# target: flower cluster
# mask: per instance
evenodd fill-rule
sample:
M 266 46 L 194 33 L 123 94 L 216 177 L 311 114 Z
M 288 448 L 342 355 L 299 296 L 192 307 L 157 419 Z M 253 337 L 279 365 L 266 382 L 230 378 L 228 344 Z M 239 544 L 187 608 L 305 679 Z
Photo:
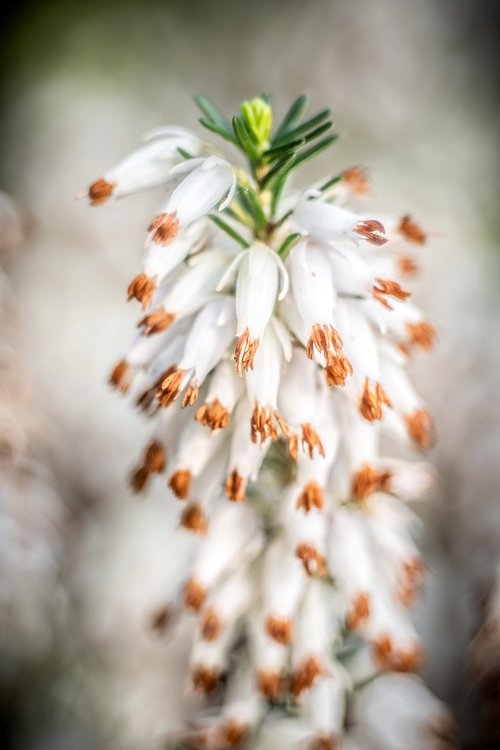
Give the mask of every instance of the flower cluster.
M 190 611 L 198 617 L 189 667 L 191 687 L 218 707 L 215 717 L 197 720 L 182 741 L 205 747 L 229 747 L 255 736 L 285 733 L 275 746 L 320 748 L 349 747 L 443 747 L 451 730 L 448 714 L 416 677 L 378 673 L 410 673 L 419 667 L 423 653 L 407 610 L 422 583 L 424 568 L 414 540 L 416 516 L 403 501 L 425 498 L 434 476 L 426 463 L 390 456 L 391 442 L 423 450 L 433 442 L 432 421 L 407 374 L 407 361 L 415 348 L 430 349 L 436 333 L 409 298 L 406 283 L 418 268 L 417 253 L 427 236 L 408 215 L 398 220 L 350 210 L 349 203 L 368 195 L 366 171 L 356 166 L 300 192 L 285 190 L 293 170 L 334 143 L 328 109 L 304 121 L 305 97 L 298 97 L 275 131 L 268 97 L 252 99 L 230 123 L 208 100 L 198 96 L 203 125 L 240 149 L 248 161 L 249 170 L 234 165 L 195 135 L 178 128 L 161 128 L 148 135 L 142 147 L 91 185 L 88 193 L 91 204 L 162 185 L 168 196 L 148 226 L 143 260 L 127 291 L 143 308 L 136 335 L 125 357 L 114 367 L 109 380 L 118 391 L 133 393 L 139 408 L 155 422 L 153 434 L 130 478 L 133 491 L 142 491 L 155 475 L 164 475 L 173 494 L 181 501 L 180 526 L 201 537 L 197 556 L 166 608 L 155 615 L 155 626 L 161 630 Z

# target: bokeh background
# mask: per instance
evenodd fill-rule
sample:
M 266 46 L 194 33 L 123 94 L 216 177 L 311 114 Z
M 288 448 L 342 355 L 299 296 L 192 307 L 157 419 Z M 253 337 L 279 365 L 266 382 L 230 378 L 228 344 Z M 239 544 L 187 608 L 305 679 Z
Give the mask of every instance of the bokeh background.
M 162 748 L 166 730 L 179 725 L 177 660 L 181 659 L 189 633 L 172 645 L 150 630 L 149 617 L 164 602 L 169 582 L 189 551 L 190 541 L 175 534 L 173 503 L 162 486 L 154 487 L 144 502 L 131 495 L 124 480 L 144 441 L 147 426 L 106 387 L 107 372 L 126 346 L 136 312 L 125 304 L 125 290 L 139 260 L 144 229 L 159 199 L 154 193 L 92 210 L 74 196 L 137 144 L 143 131 L 167 122 L 197 128 L 197 114 L 190 95 L 202 91 L 230 114 L 242 100 L 264 91 L 272 93 L 277 111 L 283 113 L 291 97 L 307 91 L 314 107 L 332 106 L 342 138 L 321 169 L 313 165 L 311 178 L 359 163 L 371 167 L 374 205 L 380 212 L 411 213 L 429 232 L 432 241 L 422 249 L 423 274 L 414 293 L 439 329 L 439 344 L 433 356 L 415 362 L 415 375 L 436 419 L 439 441 L 433 457 L 442 475 L 437 499 L 424 513 L 423 544 L 431 575 L 416 615 L 429 656 L 425 677 L 433 690 L 453 706 L 460 728 L 460 745 L 470 749 L 499 747 L 500 683 L 500 625 L 491 609 L 491 592 L 500 564 L 500 340 L 499 116 L 498 3 L 469 0 L 182 0 L 47 1 L 27 3 L 20 0 L 5 7 L 0 42 L 0 188 L 12 197 L 0 199 L 1 304 L 0 327 L 0 746 L 9 750 L 131 748 Z

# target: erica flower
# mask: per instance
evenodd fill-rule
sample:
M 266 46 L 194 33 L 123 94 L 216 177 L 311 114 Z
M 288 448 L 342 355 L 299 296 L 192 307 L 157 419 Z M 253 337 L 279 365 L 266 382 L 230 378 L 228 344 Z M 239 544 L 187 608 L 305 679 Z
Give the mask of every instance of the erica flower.
M 357 738 L 370 732 L 391 748 L 408 732 L 408 747 L 420 746 L 423 734 L 448 726 L 440 706 L 416 679 L 403 673 L 418 670 L 424 656 L 408 610 L 422 585 L 425 569 L 414 539 L 416 517 L 403 501 L 424 499 L 434 478 L 427 464 L 386 454 L 385 437 L 422 449 L 433 441 L 432 422 L 405 369 L 412 348 L 430 349 L 436 335 L 403 286 L 404 243 L 420 244 L 421 236 L 409 219 L 384 222 L 370 214 L 362 216 L 334 202 L 366 191 L 364 173 L 356 167 L 299 194 L 285 191 L 293 166 L 334 142 L 335 135 L 316 140 L 331 127 L 328 110 L 303 123 L 304 97 L 297 100 L 273 134 L 271 105 L 263 97 L 245 103 L 231 123 L 203 98 L 197 98 L 211 129 L 240 148 L 250 164 L 247 173 L 215 154 L 197 158 L 195 143 L 176 149 L 186 160 L 164 175 L 177 184 L 149 227 L 142 264 L 127 293 L 145 308 L 130 349 L 114 368 L 110 381 L 121 392 L 131 391 L 156 425 L 130 480 L 137 492 L 159 475 L 179 502 L 179 526 L 199 537 L 198 555 L 179 573 L 178 592 L 168 609 L 190 611 L 197 619 L 187 677 L 192 691 L 213 701 L 214 715 L 205 718 L 187 701 L 191 727 L 182 740 L 206 747 L 231 747 L 270 732 L 279 745 L 317 750 L 356 746 Z M 383 704 L 382 718 L 395 698 L 395 740 L 372 707 Z

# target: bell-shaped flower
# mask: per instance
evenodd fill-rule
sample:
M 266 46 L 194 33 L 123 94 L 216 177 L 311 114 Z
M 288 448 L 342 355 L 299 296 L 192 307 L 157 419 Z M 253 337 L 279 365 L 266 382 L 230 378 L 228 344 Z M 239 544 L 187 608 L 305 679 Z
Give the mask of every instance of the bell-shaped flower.
M 362 239 L 376 246 L 381 246 L 386 242 L 384 225 L 376 219 L 363 218 L 347 210 L 319 199 L 315 199 L 310 196 L 304 196 L 299 201 L 293 213 L 293 221 L 301 231 L 320 241 L 327 242 L 333 242 L 341 240 L 351 240 L 357 243 Z
M 170 127 L 164 127 L 153 130 L 144 137 L 144 144 L 112 168 L 108 170 L 89 187 L 88 194 L 91 205 L 100 205 L 111 197 L 119 198 L 135 193 L 164 185 L 171 180 L 171 170 L 181 159 L 179 149 L 183 149 L 196 156 L 200 153 L 202 146 L 200 139 L 194 134 L 182 128 Z

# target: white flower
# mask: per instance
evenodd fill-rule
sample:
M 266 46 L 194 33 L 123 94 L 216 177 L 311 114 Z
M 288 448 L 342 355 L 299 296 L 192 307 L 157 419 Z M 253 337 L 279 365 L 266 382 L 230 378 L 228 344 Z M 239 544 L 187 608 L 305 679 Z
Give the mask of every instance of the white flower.
M 151 223 L 149 228 L 151 241 L 162 246 L 170 244 L 177 236 L 180 230 L 206 215 L 215 208 L 221 210 L 231 202 L 236 188 L 236 178 L 233 170 L 226 160 L 214 156 L 210 156 L 205 159 L 194 159 L 186 161 L 173 171 L 177 174 L 189 171 L 187 175 L 172 193 L 164 207 Z
M 361 238 L 377 246 L 385 244 L 386 240 L 384 236 L 385 231 L 382 223 L 374 219 L 364 219 L 355 214 L 319 199 L 311 199 L 307 195 L 300 199 L 293 213 L 293 218 L 298 228 L 319 241 L 330 242 L 349 239 L 357 243 Z
M 153 130 L 144 137 L 144 144 L 111 169 L 107 170 L 103 175 L 91 185 L 88 192 L 91 205 L 98 205 L 104 202 L 112 196 L 118 198 L 166 184 L 171 178 L 171 170 L 174 165 L 181 160 L 179 149 L 186 150 L 195 156 L 199 154 L 201 149 L 201 142 L 199 138 L 189 131 L 182 128 L 165 127 Z

